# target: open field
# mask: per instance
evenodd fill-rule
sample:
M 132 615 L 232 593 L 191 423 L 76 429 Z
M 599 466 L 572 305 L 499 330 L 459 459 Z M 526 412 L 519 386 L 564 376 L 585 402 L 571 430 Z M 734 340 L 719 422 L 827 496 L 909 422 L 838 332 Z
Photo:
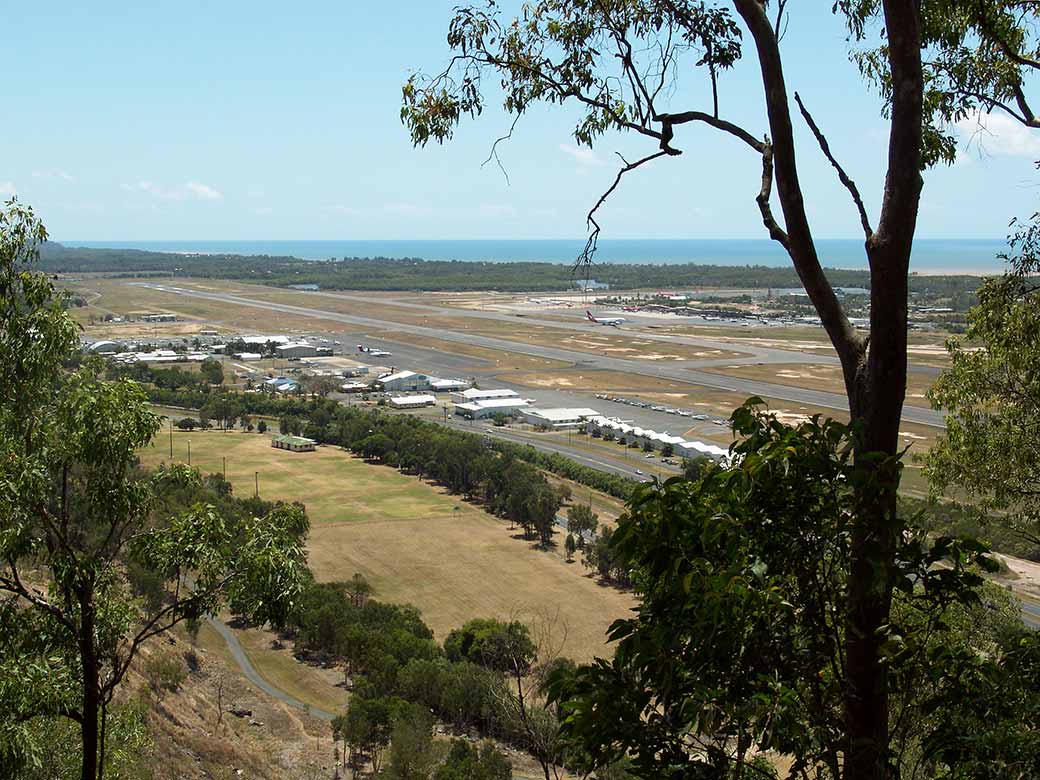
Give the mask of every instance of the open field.
M 312 523 L 308 546 L 309 563 L 318 580 L 346 579 L 359 571 L 370 579 L 380 600 L 414 603 L 441 640 L 449 630 L 474 617 L 492 616 L 540 622 L 553 618 L 567 630 L 564 652 L 579 659 L 605 653 L 604 637 L 607 626 L 633 606 L 631 595 L 601 586 L 587 576 L 580 563 L 565 564 L 561 551 L 544 552 L 531 549 L 531 542 L 516 539 L 507 524 L 436 487 L 386 467 L 370 465 L 337 449 L 324 447 L 313 453 L 292 453 L 271 449 L 268 437 L 255 434 L 208 432 L 174 433 L 174 458 L 186 460 L 188 438 L 192 445 L 192 463 L 208 471 L 221 471 L 221 456 L 226 457 L 228 478 L 238 495 L 252 493 L 254 472 L 260 472 L 260 493 L 263 498 L 304 501 Z M 169 458 L 168 432 L 142 452 L 142 461 L 151 466 Z
M 573 363 L 496 350 L 469 344 L 462 344 L 420 335 L 411 335 L 406 339 L 409 345 L 424 347 L 450 353 L 475 358 L 473 369 L 479 369 L 493 371 L 497 374 L 514 371 L 558 371 L 572 367 Z M 389 339 L 401 339 L 400 334 L 386 331 L 372 332 L 372 336 Z
M 85 296 L 89 306 L 70 309 L 74 318 L 85 326 L 85 333 L 92 339 L 113 338 L 118 339 L 149 338 L 158 333 L 165 335 L 191 336 L 206 328 L 226 332 L 304 333 L 329 327 L 327 320 L 239 306 L 230 306 L 218 302 L 173 295 L 133 284 L 137 280 L 129 279 L 95 278 L 71 283 L 69 288 Z M 137 310 L 154 310 L 176 313 L 181 322 L 155 324 L 140 322 L 107 323 L 99 321 L 92 325 L 87 323 L 90 317 L 100 320 L 107 314 L 122 316 Z M 350 328 L 341 324 L 337 330 L 349 332 Z
M 709 372 L 794 386 L 836 392 L 844 385 L 840 366 L 815 364 L 802 366 L 780 364 L 776 365 L 735 365 L 704 369 Z M 936 376 L 912 371 L 907 377 L 906 404 L 928 408 L 930 406 L 925 395 L 935 381 Z

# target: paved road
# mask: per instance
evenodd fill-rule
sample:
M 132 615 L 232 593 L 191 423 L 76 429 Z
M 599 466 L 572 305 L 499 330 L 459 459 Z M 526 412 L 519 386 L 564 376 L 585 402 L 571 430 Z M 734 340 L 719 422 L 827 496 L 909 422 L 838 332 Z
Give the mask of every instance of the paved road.
M 322 319 L 430 337 L 450 342 L 474 345 L 491 349 L 572 363 L 590 370 L 609 370 L 695 384 L 748 396 L 757 395 L 848 412 L 848 405 L 844 395 L 716 374 L 689 368 L 676 368 L 665 364 L 599 355 L 559 348 L 533 345 L 496 338 L 390 321 L 268 301 L 231 294 L 210 292 L 155 283 L 136 283 L 148 288 L 180 295 Z M 943 416 L 935 410 L 906 406 L 903 412 L 903 421 L 943 428 Z
M 607 456 L 591 455 L 585 450 L 557 442 L 540 441 L 508 429 L 468 422 L 456 417 L 450 417 L 446 420 L 440 419 L 435 420 L 438 424 L 475 434 L 486 435 L 523 445 L 530 445 L 543 452 L 561 454 L 583 465 L 605 472 L 637 480 L 647 479 L 647 475 L 638 473 L 641 465 L 637 459 L 630 465 Z M 654 461 L 655 466 L 667 467 L 661 465 L 659 461 Z M 676 467 L 675 474 L 681 473 Z M 642 458 L 642 452 L 637 458 Z
M 1022 601 L 1022 610 L 1023 622 L 1028 626 L 1034 629 L 1040 630 L 1040 604 L 1032 602 Z
M 257 687 L 275 699 L 324 720 L 329 721 L 333 720 L 336 715 L 322 709 L 308 705 L 284 691 L 274 686 L 261 676 L 251 662 L 247 654 L 232 630 L 227 627 L 221 620 L 213 617 L 208 617 L 209 622 L 225 641 L 232 656 L 246 678 Z

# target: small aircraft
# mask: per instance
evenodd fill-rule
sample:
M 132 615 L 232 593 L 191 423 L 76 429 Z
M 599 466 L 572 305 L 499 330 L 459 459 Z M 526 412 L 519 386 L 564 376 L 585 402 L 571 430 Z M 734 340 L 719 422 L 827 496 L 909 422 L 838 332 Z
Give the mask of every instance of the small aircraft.
M 383 350 L 369 347 L 359 344 L 357 346 L 358 352 L 368 354 L 374 357 L 391 357 L 393 353 Z
M 590 311 L 586 310 L 587 319 L 592 322 L 601 325 L 616 327 L 620 327 L 625 322 L 625 318 L 597 318 L 592 315 Z

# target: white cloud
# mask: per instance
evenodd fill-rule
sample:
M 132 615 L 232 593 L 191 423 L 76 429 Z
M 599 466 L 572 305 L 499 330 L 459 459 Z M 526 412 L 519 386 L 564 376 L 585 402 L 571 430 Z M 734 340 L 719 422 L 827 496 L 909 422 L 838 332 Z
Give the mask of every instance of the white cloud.
M 993 155 L 1030 157 L 1035 159 L 1040 155 L 1040 133 L 1023 125 L 1005 114 L 996 112 L 988 114 L 977 112 L 957 122 L 955 126 L 963 141 L 968 145 L 976 144 L 982 152 Z
M 0 181 L 0 196 L 12 196 L 17 194 L 17 189 L 12 181 Z
M 604 164 L 595 151 L 587 147 L 580 147 L 568 144 L 560 144 L 559 149 L 573 159 L 578 165 L 588 167 L 598 167 Z
M 132 184 L 123 184 L 121 188 L 128 192 L 137 192 L 144 193 L 158 199 L 174 201 L 182 201 L 190 198 L 198 200 L 213 201 L 223 200 L 223 194 L 211 186 L 191 180 L 183 185 L 169 187 L 147 180 L 140 180 Z
M 53 170 L 39 170 L 31 172 L 34 178 L 46 181 L 61 181 L 70 183 L 76 181 L 75 177 L 66 171 L 58 169 Z
M 185 186 L 188 191 L 198 199 L 207 200 L 219 200 L 223 199 L 223 194 L 214 188 L 208 185 L 199 182 L 189 181 Z

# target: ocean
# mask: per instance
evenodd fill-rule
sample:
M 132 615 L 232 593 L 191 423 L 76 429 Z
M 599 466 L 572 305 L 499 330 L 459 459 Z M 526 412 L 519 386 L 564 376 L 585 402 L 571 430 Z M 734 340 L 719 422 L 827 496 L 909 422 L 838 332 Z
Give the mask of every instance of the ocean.
M 290 256 L 311 260 L 358 257 L 420 258 L 427 260 L 572 263 L 583 247 L 583 240 L 290 240 L 268 241 L 261 240 L 79 241 L 60 241 L 67 246 L 127 248 L 164 252 L 187 253 Z M 726 239 L 605 239 L 600 241 L 596 260 L 603 263 L 752 265 L 783 266 L 791 263 L 786 253 L 771 240 Z M 995 256 L 1006 248 L 1002 239 L 920 239 L 915 241 L 910 270 L 921 273 L 995 273 L 1003 270 L 1003 263 Z M 825 239 L 816 241 L 823 266 L 837 268 L 862 269 L 867 267 L 862 241 L 854 239 Z

